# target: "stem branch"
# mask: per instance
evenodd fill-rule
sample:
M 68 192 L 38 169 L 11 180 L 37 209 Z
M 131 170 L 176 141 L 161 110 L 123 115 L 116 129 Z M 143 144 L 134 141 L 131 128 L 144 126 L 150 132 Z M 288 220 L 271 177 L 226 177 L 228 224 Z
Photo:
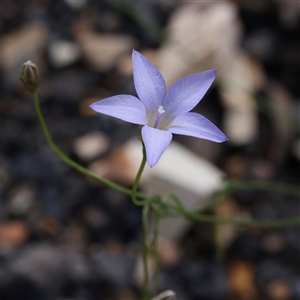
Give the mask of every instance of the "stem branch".
M 142 214 L 143 226 L 142 245 L 142 253 L 144 272 L 144 279 L 142 288 L 143 294 L 143 300 L 147 300 L 150 298 L 149 296 L 148 279 L 149 281 L 148 274 L 148 245 L 147 241 L 148 231 L 148 222 L 149 208 L 149 204 L 145 204 L 143 208 Z

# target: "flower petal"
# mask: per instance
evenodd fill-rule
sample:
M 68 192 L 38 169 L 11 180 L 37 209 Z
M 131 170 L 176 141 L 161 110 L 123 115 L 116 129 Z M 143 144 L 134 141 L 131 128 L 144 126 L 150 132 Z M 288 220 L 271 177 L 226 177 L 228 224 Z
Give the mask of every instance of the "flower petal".
M 228 140 L 224 133 L 216 127 L 213 123 L 203 116 L 197 113 L 189 112 L 189 113 L 176 117 L 173 122 L 174 125 L 167 130 L 173 133 L 196 137 L 220 143 Z
M 149 113 L 156 112 L 158 108 L 162 103 L 166 93 L 166 87 L 165 82 L 161 74 L 155 66 L 148 60 L 137 51 L 133 50 L 132 56 L 133 70 L 134 84 L 138 95 L 140 99 L 143 103 Z
M 186 113 L 192 109 L 198 104 L 205 94 L 211 85 L 214 80 L 216 76 L 216 70 L 210 70 L 185 77 L 179 80 L 172 85 L 167 93 L 164 101 L 163 106 L 167 113 L 175 117 L 176 115 Z
M 133 96 L 127 95 L 119 95 L 111 97 L 95 102 L 89 106 L 97 112 L 117 118 L 130 123 L 144 125 L 147 123 L 146 111 L 144 106 L 142 102 L 137 98 Z
M 146 151 L 146 155 L 148 166 L 152 167 L 157 164 L 158 161 L 170 143 L 172 139 L 172 133 L 167 131 L 164 131 L 147 126 L 142 127 L 142 136 Z

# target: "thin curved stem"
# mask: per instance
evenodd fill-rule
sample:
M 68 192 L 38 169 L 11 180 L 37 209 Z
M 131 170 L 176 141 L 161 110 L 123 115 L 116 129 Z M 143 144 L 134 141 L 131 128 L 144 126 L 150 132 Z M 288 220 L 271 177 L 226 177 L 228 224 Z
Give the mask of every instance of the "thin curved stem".
M 159 266 L 158 247 L 158 243 L 159 229 L 159 225 L 160 217 L 158 213 L 155 213 L 154 216 L 154 223 L 153 242 L 153 247 L 154 265 L 154 275 L 155 293 L 158 294 L 159 292 Z
M 184 214 L 187 219 L 196 221 L 212 223 L 225 224 L 229 224 L 237 226 L 248 227 L 272 228 L 276 228 L 300 225 L 300 219 L 299 217 L 295 217 L 276 220 L 249 220 L 227 219 L 213 216 L 203 215 L 198 214 L 193 212 L 185 212 Z
M 263 191 L 280 193 L 289 195 L 300 196 L 300 191 L 299 186 L 292 185 L 278 182 L 264 181 L 259 181 L 251 180 L 243 182 L 238 181 L 234 180 L 228 180 L 228 182 L 232 191 L 237 190 L 259 190 Z
M 224 246 L 221 240 L 220 235 L 220 224 L 216 223 L 213 224 L 214 234 L 214 241 L 215 257 L 219 260 L 221 261 L 224 257 Z
M 143 300 L 147 300 L 151 297 L 149 295 L 148 280 L 149 282 L 148 273 L 148 245 L 147 241 L 148 233 L 148 224 L 149 208 L 149 204 L 145 204 L 143 208 L 142 215 L 143 226 L 142 245 L 142 253 L 144 272 L 144 279 L 142 289 L 143 296 Z
M 121 192 L 126 194 L 131 195 L 131 190 L 127 188 L 113 182 L 107 179 L 98 176 L 71 159 L 60 150 L 56 145 L 52 139 L 46 124 L 40 108 L 37 92 L 33 92 L 32 95 L 33 97 L 35 110 L 37 115 L 43 132 L 47 142 L 54 152 L 66 163 L 79 172 L 95 180 L 108 186 Z M 147 198 L 147 196 L 141 193 L 136 193 L 137 196 L 143 199 Z
M 178 215 L 182 216 L 189 220 L 194 221 L 221 224 L 229 224 L 237 226 L 250 227 L 272 228 L 276 228 L 292 226 L 300 225 L 300 218 L 298 217 L 287 218 L 276 220 L 247 220 L 229 219 L 212 216 L 200 214 L 197 210 L 192 211 L 188 211 L 182 204 L 177 196 L 173 194 L 168 194 L 163 197 L 169 198 L 173 200 L 177 206 Z
M 195 210 L 199 213 L 209 209 L 215 207 L 226 197 L 232 193 L 237 190 L 244 190 L 259 191 L 272 192 L 284 194 L 294 196 L 300 196 L 300 190 L 297 186 L 276 182 L 275 182 L 263 181 L 265 182 L 252 180 L 250 181 L 242 182 L 234 180 L 226 180 L 226 184 L 224 188 L 217 192 L 208 202 L 204 204 L 199 208 Z
M 142 174 L 146 163 L 146 156 L 144 144 L 142 142 L 143 146 L 143 157 L 138 171 L 132 188 L 131 194 L 131 198 L 133 203 L 138 206 L 142 206 L 149 202 L 149 197 L 148 200 L 142 201 L 137 199 L 137 194 L 138 196 L 137 190 L 140 180 Z M 145 196 L 144 199 L 146 198 Z

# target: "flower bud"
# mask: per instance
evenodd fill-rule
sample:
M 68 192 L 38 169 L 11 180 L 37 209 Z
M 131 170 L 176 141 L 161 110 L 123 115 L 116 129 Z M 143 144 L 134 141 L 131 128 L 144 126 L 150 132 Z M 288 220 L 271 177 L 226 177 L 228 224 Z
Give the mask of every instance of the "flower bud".
M 39 71 L 37 66 L 30 61 L 27 61 L 27 62 L 23 64 L 22 74 L 20 78 L 23 83 L 25 88 L 30 92 L 32 93 L 36 91 L 38 88 L 40 80 L 39 79 L 38 75 Z

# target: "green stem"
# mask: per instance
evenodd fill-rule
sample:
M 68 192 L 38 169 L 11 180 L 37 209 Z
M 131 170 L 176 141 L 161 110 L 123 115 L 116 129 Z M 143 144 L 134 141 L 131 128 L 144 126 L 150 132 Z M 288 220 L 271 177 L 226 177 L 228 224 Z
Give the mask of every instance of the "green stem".
M 139 169 L 134 182 L 131 193 L 131 198 L 133 203 L 138 206 L 142 206 L 146 204 L 144 203 L 150 202 L 146 200 L 145 201 L 141 201 L 137 199 L 137 190 L 140 180 L 142 174 L 146 163 L 146 156 L 144 144 L 143 145 L 143 156 L 142 161 L 140 165 Z M 145 200 L 145 197 L 144 198 Z
M 223 243 L 221 233 L 222 235 L 221 229 L 222 231 L 222 225 L 224 225 L 225 224 L 214 223 L 213 222 L 212 227 L 213 225 L 214 235 L 215 255 L 217 260 L 222 261 L 225 255 L 224 243 L 223 245 Z M 218 206 L 215 206 L 214 209 L 214 216 L 218 217 Z
M 272 228 L 286 227 L 291 226 L 295 226 L 300 225 L 300 218 L 298 217 L 288 218 L 276 220 L 249 220 L 227 219 L 213 216 L 203 215 L 198 214 L 193 212 L 187 212 L 187 211 L 182 214 L 189 220 L 204 222 L 223 224 L 229 224 L 237 226 L 248 227 Z
M 41 126 L 45 137 L 47 142 L 54 152 L 66 163 L 79 172 L 97 181 L 106 185 L 123 193 L 130 195 L 132 194 L 131 190 L 104 178 L 99 177 L 95 174 L 90 171 L 74 161 L 64 154 L 56 145 L 53 141 L 51 137 L 46 124 L 40 108 L 37 92 L 33 92 L 32 94 L 34 101 L 34 106 Z M 141 193 L 136 193 L 137 196 L 143 199 L 147 199 L 147 196 Z
M 282 183 L 265 181 L 266 182 L 252 180 L 252 181 L 241 182 L 234 180 L 227 180 L 224 188 L 218 192 L 206 203 L 196 210 L 199 213 L 215 207 L 226 197 L 236 190 L 245 190 L 258 191 L 273 192 L 285 194 L 289 195 L 300 196 L 300 189 L 296 186 Z
M 300 225 L 300 217 L 295 217 L 276 220 L 245 220 L 229 219 L 212 216 L 204 215 L 205 214 L 200 214 L 198 210 L 193 210 L 191 211 L 187 210 L 176 195 L 170 193 L 163 196 L 163 203 L 169 199 L 173 200 L 176 205 L 177 214 L 167 214 L 163 216 L 176 217 L 180 216 L 186 218 L 187 220 L 194 221 L 211 223 L 222 224 L 229 224 L 237 226 L 250 227 L 261 227 L 268 228 L 266 227 L 275 228 L 286 227 Z M 287 192 L 282 189 L 281 192 Z M 256 185 L 257 188 L 262 186 Z M 233 185 L 233 191 L 235 189 Z M 283 186 L 279 187 L 282 188 Z M 246 188 L 246 186 L 243 187 Z
M 278 182 L 262 181 L 256 181 L 252 180 L 243 182 L 241 182 L 234 180 L 229 180 L 228 182 L 232 191 L 237 190 L 259 190 L 269 192 L 275 192 L 289 195 L 300 196 L 300 191 L 299 186 L 292 185 Z
M 211 223 L 222 224 L 229 224 L 237 226 L 249 227 L 276 228 L 282 227 L 295 226 L 300 225 L 300 218 L 298 217 L 287 218 L 276 220 L 247 220 L 229 219 L 212 216 L 200 214 L 197 210 L 192 211 L 188 211 L 182 204 L 176 195 L 172 194 L 168 194 L 164 196 L 165 199 L 169 198 L 173 200 L 177 206 L 178 215 L 184 217 L 189 220 L 194 221 Z
M 224 257 L 224 247 L 221 240 L 220 235 L 220 227 L 221 225 L 217 223 L 215 223 L 213 224 L 214 234 L 214 238 L 215 254 L 216 258 L 221 261 Z
M 149 204 L 145 204 L 143 208 L 142 214 L 143 226 L 142 247 L 142 253 L 144 272 L 144 279 L 142 289 L 143 296 L 143 300 L 147 300 L 151 297 L 149 296 L 148 279 L 148 246 L 147 242 L 148 230 L 148 222 L 149 208 Z
M 155 289 L 155 293 L 158 294 L 159 292 L 159 267 L 158 248 L 158 241 L 159 229 L 159 225 L 160 217 L 158 213 L 155 213 L 154 218 L 154 228 L 153 247 L 154 265 L 154 277 Z

